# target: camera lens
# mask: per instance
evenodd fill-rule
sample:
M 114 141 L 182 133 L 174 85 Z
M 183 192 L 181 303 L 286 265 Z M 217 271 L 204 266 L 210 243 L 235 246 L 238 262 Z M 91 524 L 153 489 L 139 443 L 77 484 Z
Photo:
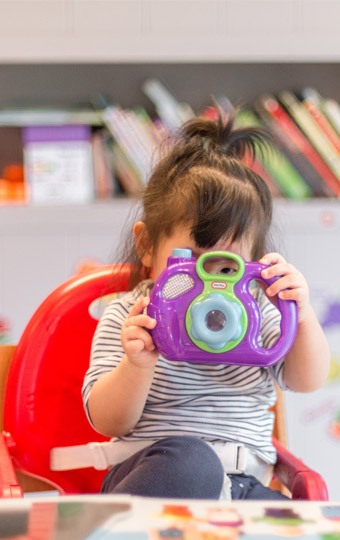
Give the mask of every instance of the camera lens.
M 226 318 L 223 312 L 222 312 L 218 310 L 212 310 L 207 313 L 205 320 L 207 326 L 209 330 L 217 332 L 223 329 L 226 323 Z

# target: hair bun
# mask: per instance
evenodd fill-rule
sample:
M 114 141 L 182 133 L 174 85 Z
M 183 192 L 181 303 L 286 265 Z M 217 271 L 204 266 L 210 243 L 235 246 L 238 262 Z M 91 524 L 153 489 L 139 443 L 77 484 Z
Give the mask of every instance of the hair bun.
M 236 128 L 235 123 L 237 112 L 233 112 L 228 118 L 221 108 L 215 107 L 216 119 L 199 116 L 190 120 L 183 125 L 182 130 L 182 136 L 201 146 L 205 149 L 219 151 L 227 156 L 242 159 L 247 152 L 253 159 L 259 146 L 271 144 L 271 136 L 266 130 L 256 127 Z

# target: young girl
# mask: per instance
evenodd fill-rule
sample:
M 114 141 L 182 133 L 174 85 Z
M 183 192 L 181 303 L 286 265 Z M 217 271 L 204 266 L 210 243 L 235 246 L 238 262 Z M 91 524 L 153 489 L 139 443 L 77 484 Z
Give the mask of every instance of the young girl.
M 222 498 L 283 498 L 281 494 L 263 486 L 277 457 L 272 442 L 273 414 L 268 410 L 276 401 L 273 380 L 282 388 L 302 392 L 310 392 L 320 387 L 327 377 L 330 355 L 327 342 L 309 301 L 308 286 L 302 274 L 277 253 L 268 252 L 267 240 L 272 214 L 271 196 L 265 182 L 240 160 L 246 151 L 254 155 L 255 146 L 265 142 L 262 132 L 256 129 L 235 129 L 231 118 L 228 122 L 220 114 L 217 122 L 199 117 L 185 124 L 176 141 L 154 169 L 143 197 L 143 217 L 133 227 L 138 264 L 132 265 L 132 292 L 109 305 L 99 323 L 93 341 L 90 367 L 84 380 L 83 399 L 90 422 L 97 431 L 114 439 L 107 452 L 108 471 L 101 490 L 106 493 L 125 493 L 143 496 L 215 499 Z M 226 250 L 240 254 L 247 260 L 254 260 L 272 266 L 262 272 L 264 277 L 283 276 L 264 291 L 257 287 L 255 294 L 261 313 L 261 339 L 264 347 L 271 347 L 278 337 L 280 316 L 274 304 L 276 295 L 285 300 L 295 300 L 298 308 L 298 332 L 292 349 L 283 360 L 270 368 L 166 361 L 156 350 L 149 332 L 157 323 L 146 314 L 151 287 L 165 267 L 173 248 L 190 248 L 196 258 L 207 251 Z M 217 260 L 213 273 L 234 271 Z

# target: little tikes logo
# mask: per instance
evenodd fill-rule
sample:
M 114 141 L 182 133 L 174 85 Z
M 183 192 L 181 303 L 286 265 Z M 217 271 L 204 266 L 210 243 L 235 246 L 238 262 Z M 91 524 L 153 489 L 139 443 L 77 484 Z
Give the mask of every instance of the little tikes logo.
M 227 283 L 223 282 L 215 281 L 211 283 L 211 287 L 214 289 L 226 289 L 227 287 Z

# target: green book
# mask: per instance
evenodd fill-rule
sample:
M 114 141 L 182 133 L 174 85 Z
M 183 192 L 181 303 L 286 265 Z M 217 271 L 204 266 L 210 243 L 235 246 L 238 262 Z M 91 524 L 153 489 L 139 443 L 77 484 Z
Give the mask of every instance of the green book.
M 263 145 L 256 155 L 257 158 L 267 170 L 282 191 L 288 198 L 296 200 L 305 199 L 312 196 L 312 190 L 308 184 L 289 160 L 277 147 L 273 148 Z M 237 116 L 236 123 L 237 127 L 263 127 L 255 114 L 250 110 L 242 110 Z

